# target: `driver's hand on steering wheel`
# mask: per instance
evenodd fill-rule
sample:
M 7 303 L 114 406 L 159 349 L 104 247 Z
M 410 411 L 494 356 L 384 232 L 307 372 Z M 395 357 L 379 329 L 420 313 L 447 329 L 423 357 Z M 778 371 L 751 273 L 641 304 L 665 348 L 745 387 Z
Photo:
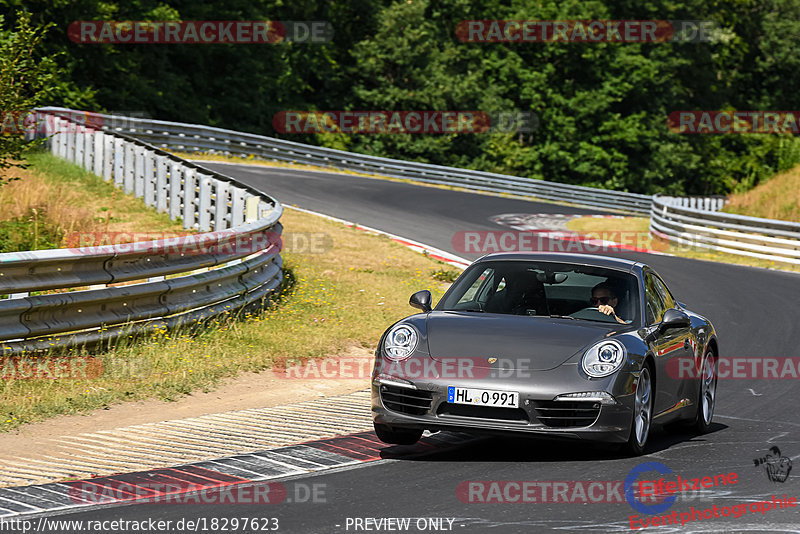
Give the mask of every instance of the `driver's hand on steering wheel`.
M 618 317 L 615 312 L 613 306 L 607 305 L 599 305 L 598 311 L 606 315 L 613 315 L 616 320 L 620 323 L 625 324 L 625 321 Z

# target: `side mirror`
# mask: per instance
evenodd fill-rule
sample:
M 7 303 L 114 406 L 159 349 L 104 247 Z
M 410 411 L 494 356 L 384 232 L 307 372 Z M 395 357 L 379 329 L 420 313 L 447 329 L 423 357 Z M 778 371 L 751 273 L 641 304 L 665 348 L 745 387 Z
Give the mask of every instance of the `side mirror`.
M 432 297 L 430 291 L 426 290 L 422 290 L 415 293 L 411 296 L 409 300 L 409 304 L 413 307 L 421 310 L 421 311 L 426 313 L 431 311 L 432 307 L 431 308 Z
M 658 329 L 662 332 L 670 329 L 688 327 L 691 323 L 689 316 L 683 311 L 676 308 L 671 308 L 666 310 Z

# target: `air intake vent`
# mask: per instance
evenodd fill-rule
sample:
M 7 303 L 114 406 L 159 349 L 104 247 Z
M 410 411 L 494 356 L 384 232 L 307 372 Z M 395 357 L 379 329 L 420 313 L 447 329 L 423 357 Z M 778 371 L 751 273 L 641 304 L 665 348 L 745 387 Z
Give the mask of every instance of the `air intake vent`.
M 382 385 L 380 387 L 381 398 L 385 407 L 390 410 L 411 415 L 424 415 L 430 410 L 432 402 L 433 393 L 429 391 L 414 390 L 414 389 Z
M 600 412 L 600 403 L 593 400 L 591 401 L 540 401 L 536 402 L 535 412 L 538 419 L 541 423 L 547 426 L 560 428 L 571 427 L 584 427 L 589 426 L 595 422 Z
M 440 415 L 446 415 L 487 419 L 510 421 L 529 422 L 528 414 L 522 408 L 515 408 L 517 409 L 485 406 L 476 406 L 463 404 L 442 403 L 436 412 Z

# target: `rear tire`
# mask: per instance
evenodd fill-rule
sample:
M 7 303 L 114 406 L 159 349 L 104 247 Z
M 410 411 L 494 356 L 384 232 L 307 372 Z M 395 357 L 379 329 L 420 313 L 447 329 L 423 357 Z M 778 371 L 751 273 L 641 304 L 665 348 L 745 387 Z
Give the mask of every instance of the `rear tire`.
M 639 456 L 643 454 L 647 443 L 652 424 L 652 420 L 653 402 L 654 398 L 652 384 L 652 373 L 650 365 L 646 364 L 642 369 L 637 384 L 635 396 L 633 417 L 631 423 L 631 428 L 629 437 L 627 442 L 623 447 L 623 451 L 627 454 L 633 456 Z
M 375 432 L 378 438 L 385 443 L 403 445 L 411 445 L 417 442 L 422 437 L 423 430 L 415 429 L 393 429 L 387 425 L 384 424 L 374 423 Z

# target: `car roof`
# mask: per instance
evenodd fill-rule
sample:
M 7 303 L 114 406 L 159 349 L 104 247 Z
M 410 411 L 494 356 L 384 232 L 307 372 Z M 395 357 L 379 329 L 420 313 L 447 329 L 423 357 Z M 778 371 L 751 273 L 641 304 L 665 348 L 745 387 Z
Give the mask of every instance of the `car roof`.
M 512 261 L 543 261 L 604 267 L 621 270 L 634 271 L 638 271 L 645 265 L 636 261 L 615 257 L 585 254 L 564 253 L 520 252 L 502 252 L 489 254 L 479 258 L 476 262 L 481 262 L 505 260 Z

